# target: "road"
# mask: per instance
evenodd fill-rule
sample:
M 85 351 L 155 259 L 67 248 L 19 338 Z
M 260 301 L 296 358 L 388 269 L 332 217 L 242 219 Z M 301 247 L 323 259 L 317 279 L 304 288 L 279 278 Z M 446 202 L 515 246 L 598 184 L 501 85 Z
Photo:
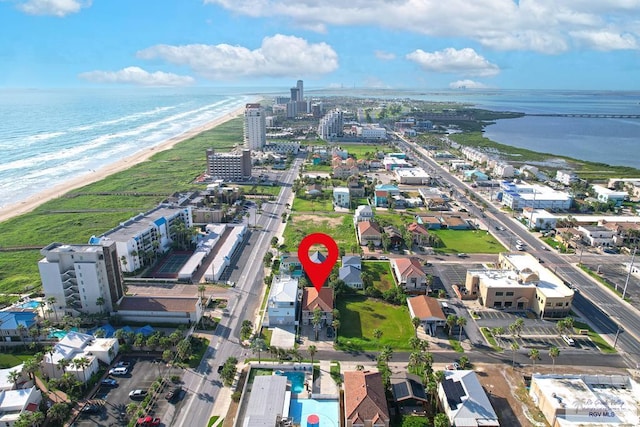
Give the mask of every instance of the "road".
M 290 169 L 283 176 L 280 184 L 282 188 L 277 199 L 273 202 L 263 203 L 263 213 L 258 217 L 256 230 L 253 231 L 248 243 L 249 248 L 244 248 L 248 255 L 244 265 L 240 265 L 241 274 L 228 305 L 225 315 L 218 326 L 200 365 L 194 370 L 186 370 L 183 376 L 184 386 L 188 391 L 187 400 L 181 410 L 167 425 L 174 425 L 198 427 L 207 425 L 213 404 L 219 393 L 222 386 L 217 370 L 217 366 L 223 364 L 226 359 L 232 356 L 242 361 L 249 351 L 240 345 L 240 326 L 243 320 L 248 319 L 253 320 L 254 314 L 262 299 L 263 291 L 263 257 L 270 246 L 270 242 L 281 222 L 281 215 L 285 210 L 287 201 L 291 194 L 293 181 L 297 178 L 302 158 L 297 158 Z
M 465 191 L 475 191 L 450 173 L 429 157 L 427 152 L 416 144 L 401 138 L 397 144 L 407 152 L 414 152 L 418 164 L 426 170 L 438 174 L 441 179 L 450 185 L 458 201 L 466 205 L 467 209 L 484 223 L 488 229 L 511 249 L 515 246 L 515 240 L 519 239 L 526 243 L 528 251 L 544 261 L 549 268 L 553 268 L 559 277 L 575 286 L 579 291 L 574 298 L 573 309 L 590 321 L 593 327 L 602 334 L 606 334 L 615 340 L 616 348 L 622 352 L 630 367 L 635 368 L 640 364 L 640 317 L 637 310 L 585 275 L 575 265 L 575 256 L 560 255 L 554 251 L 549 251 L 541 241 L 534 236 L 520 223 L 489 202 L 484 211 L 466 198 Z M 496 230 L 499 226 L 504 230 Z M 614 338 L 618 331 L 617 340 Z

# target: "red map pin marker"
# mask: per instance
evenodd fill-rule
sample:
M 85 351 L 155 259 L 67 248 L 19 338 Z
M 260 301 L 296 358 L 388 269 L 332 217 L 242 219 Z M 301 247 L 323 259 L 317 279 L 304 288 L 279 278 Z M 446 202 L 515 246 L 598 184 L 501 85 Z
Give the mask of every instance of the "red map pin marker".
M 319 291 L 323 286 L 337 260 L 339 252 L 336 242 L 329 236 L 323 233 L 314 233 L 305 237 L 301 242 L 298 249 L 298 257 L 303 267 L 305 272 L 311 281 L 316 290 Z M 316 244 L 324 245 L 328 251 L 328 254 L 325 261 L 321 263 L 315 263 L 309 257 L 309 249 Z

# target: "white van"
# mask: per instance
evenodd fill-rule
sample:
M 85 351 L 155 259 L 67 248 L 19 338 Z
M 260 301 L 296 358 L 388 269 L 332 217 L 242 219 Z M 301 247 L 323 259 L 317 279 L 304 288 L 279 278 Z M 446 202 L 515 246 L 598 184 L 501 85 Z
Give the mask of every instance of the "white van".
M 570 337 L 569 337 L 566 335 L 562 335 L 561 337 L 569 346 L 573 346 L 575 345 L 575 341 Z
M 116 375 L 118 376 L 125 375 L 128 373 L 128 369 L 125 367 L 117 367 L 109 370 L 109 375 Z

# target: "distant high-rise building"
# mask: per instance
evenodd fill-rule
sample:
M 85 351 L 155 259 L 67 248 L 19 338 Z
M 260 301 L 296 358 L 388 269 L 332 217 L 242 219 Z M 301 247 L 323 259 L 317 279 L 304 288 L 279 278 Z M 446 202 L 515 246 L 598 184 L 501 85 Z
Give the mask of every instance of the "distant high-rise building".
M 46 298 L 55 297 L 55 311 L 62 315 L 67 314 L 78 315 L 82 313 L 90 313 L 109 312 L 114 309 L 114 305 L 124 294 L 123 280 L 115 242 L 103 245 L 67 245 L 59 243 L 52 243 L 40 251 L 44 258 L 38 264 L 44 293 Z
M 303 101 L 304 99 L 303 82 L 302 80 L 298 80 L 296 86 L 298 91 L 297 96 L 297 101 Z
M 318 128 L 318 134 L 322 140 L 323 139 L 328 140 L 336 137 L 340 137 L 344 135 L 343 128 L 343 112 L 338 110 L 332 110 L 323 117 L 320 120 Z
M 299 89 L 296 87 L 292 87 L 290 90 L 291 95 L 290 98 L 290 102 L 296 102 L 298 101 L 299 93 Z
M 212 178 L 221 179 L 228 181 L 243 181 L 251 177 L 251 152 L 247 149 L 243 149 L 241 153 L 216 153 L 211 149 L 207 149 L 207 172 Z
M 264 146 L 266 142 L 266 128 L 265 113 L 263 107 L 258 103 L 246 104 L 246 107 L 244 117 L 244 143 L 246 147 L 251 150 L 261 150 Z

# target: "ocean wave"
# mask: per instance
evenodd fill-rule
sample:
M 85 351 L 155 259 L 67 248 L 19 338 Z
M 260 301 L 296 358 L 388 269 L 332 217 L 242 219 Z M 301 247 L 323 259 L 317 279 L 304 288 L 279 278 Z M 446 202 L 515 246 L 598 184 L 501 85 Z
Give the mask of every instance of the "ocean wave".
M 78 126 L 71 128 L 70 131 L 83 131 L 92 130 L 101 127 L 109 126 L 128 122 L 138 120 L 138 119 L 154 115 L 177 108 L 177 106 L 167 106 L 165 107 L 157 107 L 151 110 L 132 114 L 127 116 L 116 119 L 99 122 L 94 124 Z
M 29 136 L 24 139 L 27 142 L 34 142 L 43 141 L 55 138 L 66 134 L 68 132 L 61 131 L 57 131 L 59 132 L 49 132 L 41 133 Z

